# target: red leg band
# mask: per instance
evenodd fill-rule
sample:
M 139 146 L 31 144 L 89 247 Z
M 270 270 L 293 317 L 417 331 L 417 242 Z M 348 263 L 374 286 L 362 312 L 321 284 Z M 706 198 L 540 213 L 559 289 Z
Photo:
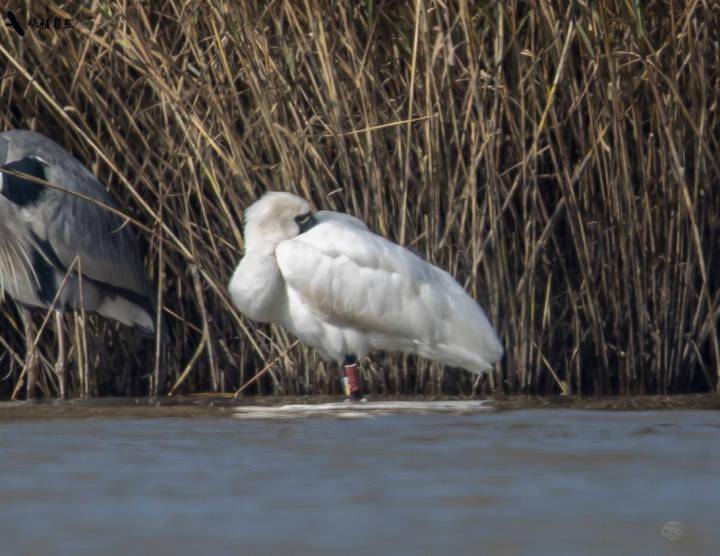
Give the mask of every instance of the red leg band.
M 360 392 L 360 387 L 359 374 L 357 368 L 357 364 L 353 364 L 344 366 L 345 373 L 348 383 L 349 389 L 351 394 Z

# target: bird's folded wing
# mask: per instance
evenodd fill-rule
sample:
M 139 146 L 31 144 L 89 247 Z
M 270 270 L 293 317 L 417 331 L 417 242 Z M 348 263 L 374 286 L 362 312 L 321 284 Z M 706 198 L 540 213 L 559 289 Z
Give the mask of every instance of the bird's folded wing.
M 131 291 L 139 295 L 148 295 L 151 291 L 142 263 L 137 254 L 136 239 L 128 224 L 116 215 L 85 199 L 54 189 L 46 188 L 39 199 L 31 199 L 23 207 L 24 220 L 39 242 L 49 261 L 60 270 L 69 269 L 79 254 L 81 258 L 83 275 L 108 286 Z M 28 130 L 14 130 L 0 133 L 0 165 L 23 160 L 36 160 L 42 165 L 42 177 L 55 186 L 93 199 L 116 209 L 115 203 L 92 173 L 66 151 L 44 136 Z
M 151 291 L 142 263 L 137 254 L 137 241 L 129 225 L 116 215 L 87 200 L 51 189 L 48 193 L 48 201 L 35 209 L 44 213 L 37 215 L 36 221 L 46 228 L 41 235 L 66 269 L 72 265 L 77 255 L 81 256 L 81 269 L 83 275 L 111 287 L 125 289 L 144 296 L 150 295 Z M 73 190 L 93 198 L 104 204 L 115 208 L 115 204 L 99 182 L 85 184 L 85 180 L 95 180 L 89 172 L 81 180 L 76 176 L 72 184 L 67 183 L 59 185 L 71 186 Z M 54 184 L 62 181 L 53 177 L 52 172 L 49 177 Z
M 368 230 L 367 225 L 360 219 L 351 215 L 330 211 L 318 211 L 314 213 L 315 219 L 319 222 L 334 222 L 340 225 L 349 226 L 353 226 L 362 230 Z
M 451 319 L 459 303 L 474 303 L 457 283 L 445 272 L 428 264 L 408 250 L 385 239 L 352 222 L 346 222 L 338 218 L 319 218 L 320 223 L 307 232 L 291 240 L 281 242 L 276 249 L 278 265 L 287 284 L 299 294 L 307 306 L 326 321 L 375 333 L 427 342 L 437 341 L 445 332 L 441 324 Z

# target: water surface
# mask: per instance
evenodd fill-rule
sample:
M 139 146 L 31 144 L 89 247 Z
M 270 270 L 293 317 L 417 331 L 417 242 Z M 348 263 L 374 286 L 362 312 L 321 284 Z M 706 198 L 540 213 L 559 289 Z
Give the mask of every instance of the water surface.
M 0 407 L 0 540 L 3 554 L 338 554 L 649 554 L 717 554 L 720 550 L 718 478 L 720 474 L 720 412 L 675 410 L 619 412 L 556 409 L 444 414 L 392 414 L 361 418 L 237 419 L 230 410 L 191 410 L 161 418 L 150 408 L 131 414 L 110 408 L 105 413 L 48 419 L 4 418 Z

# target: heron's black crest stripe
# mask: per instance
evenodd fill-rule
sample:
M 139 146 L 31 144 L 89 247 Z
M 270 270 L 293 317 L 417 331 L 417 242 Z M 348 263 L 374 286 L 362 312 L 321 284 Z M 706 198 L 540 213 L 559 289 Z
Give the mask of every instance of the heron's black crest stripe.
M 306 232 L 313 227 L 319 223 L 312 213 L 309 212 L 302 215 L 295 217 L 295 221 L 298 223 L 301 234 Z
M 29 180 L 8 174 L 2 174 L 2 189 L 0 189 L 0 193 L 16 205 L 22 206 L 31 205 L 37 203 L 44 193 L 46 189 L 41 185 Z M 44 170 L 45 165 L 37 159 L 32 157 L 28 157 L 5 164 L 2 168 L 24 173 L 44 180 L 48 180 Z
M 57 286 L 55 278 L 55 272 L 53 267 L 39 250 L 33 250 L 32 261 L 33 271 L 38 283 L 38 296 L 43 303 L 47 305 L 51 304 L 57 292 Z

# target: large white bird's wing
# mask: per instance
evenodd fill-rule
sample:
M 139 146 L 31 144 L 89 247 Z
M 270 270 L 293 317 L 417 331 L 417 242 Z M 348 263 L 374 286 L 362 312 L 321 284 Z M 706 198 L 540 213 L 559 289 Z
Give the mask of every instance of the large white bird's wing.
M 335 222 L 339 224 L 343 224 L 349 226 L 354 226 L 362 230 L 369 230 L 365 222 L 356 217 L 347 214 L 330 211 L 318 211 L 314 213 L 315 219 L 319 222 Z
M 407 345 L 415 346 L 412 351 L 439 361 L 461 366 L 477 372 L 485 370 L 502 355 L 502 348 L 482 309 L 449 274 L 426 262 L 410 251 L 373 233 L 358 219 L 337 213 L 323 211 L 315 215 L 319 223 L 305 233 L 279 244 L 276 249 L 276 256 L 280 270 L 288 286 L 296 291 L 310 310 L 326 322 L 365 332 L 376 349 L 393 349 L 393 340 L 397 341 L 397 348 L 408 352 Z

